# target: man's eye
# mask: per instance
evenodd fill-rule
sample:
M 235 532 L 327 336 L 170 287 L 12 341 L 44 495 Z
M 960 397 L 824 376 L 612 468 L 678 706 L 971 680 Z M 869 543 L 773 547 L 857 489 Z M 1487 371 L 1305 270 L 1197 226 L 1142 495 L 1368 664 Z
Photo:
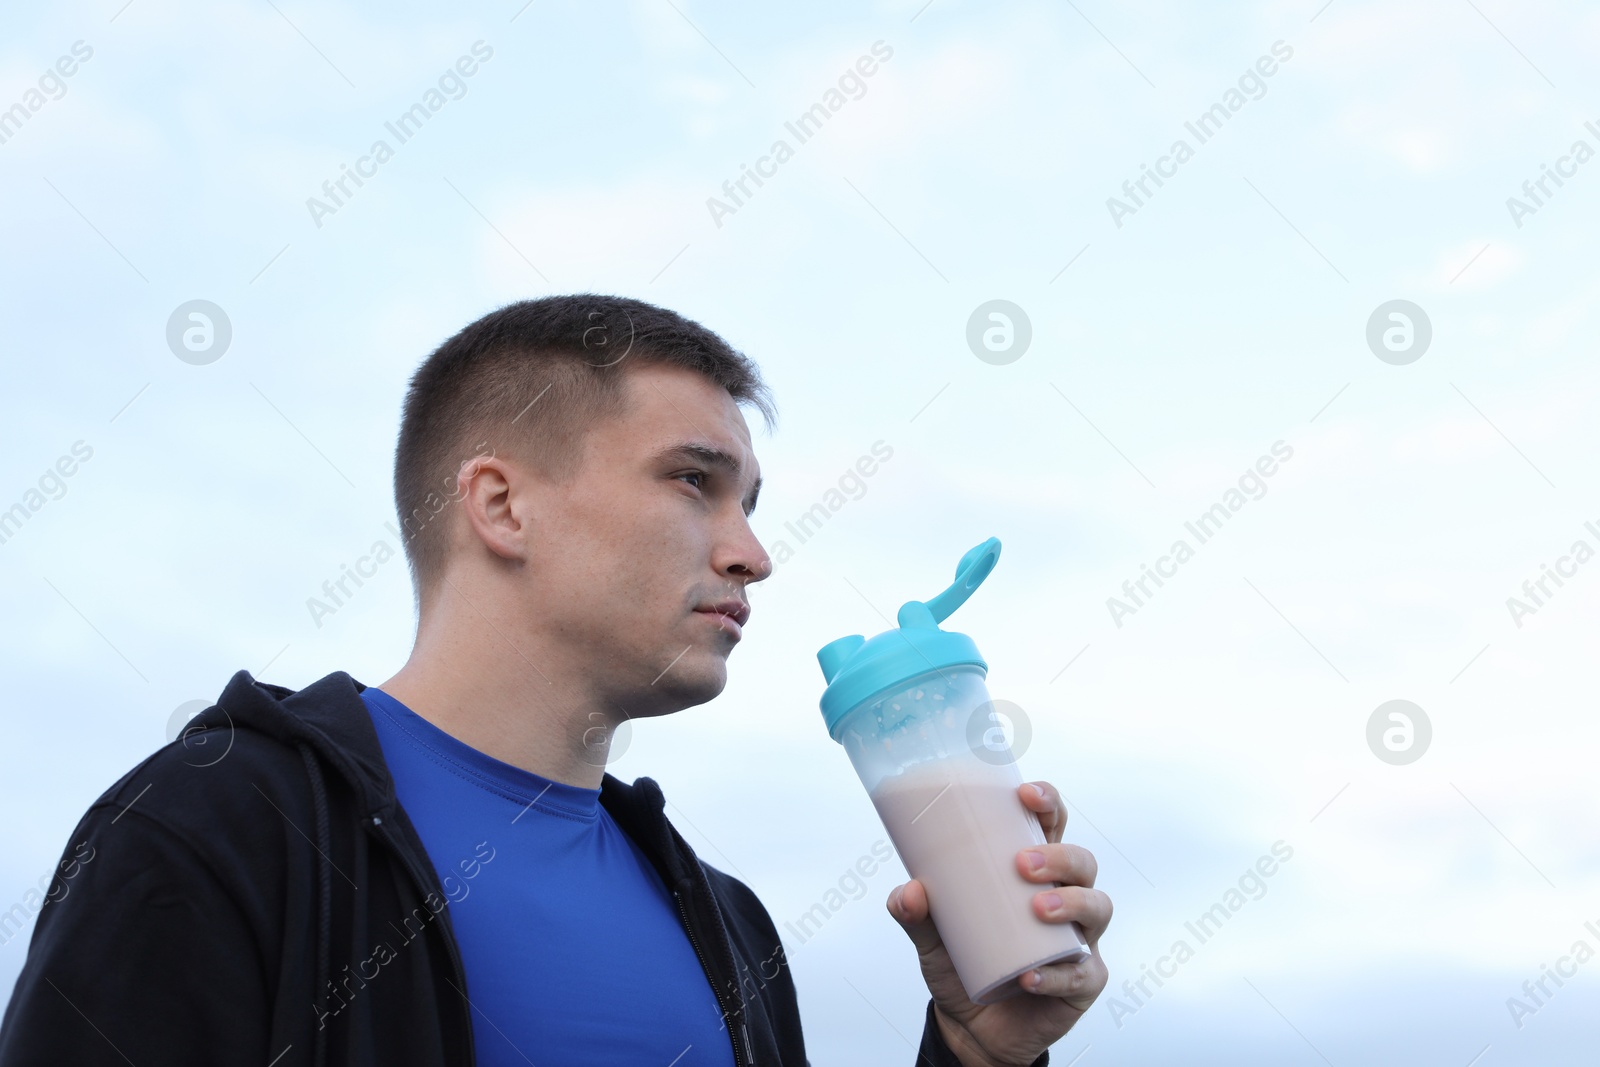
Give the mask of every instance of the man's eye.
M 694 471 L 677 476 L 680 478 L 698 478 L 703 482 L 707 476 L 704 472 Z M 698 484 L 696 487 L 701 488 Z

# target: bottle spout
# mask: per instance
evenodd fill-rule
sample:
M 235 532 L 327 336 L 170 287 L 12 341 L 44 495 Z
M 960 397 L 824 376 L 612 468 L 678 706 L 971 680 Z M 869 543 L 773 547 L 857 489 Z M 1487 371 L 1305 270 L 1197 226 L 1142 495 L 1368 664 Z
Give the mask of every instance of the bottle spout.
M 897 621 L 900 626 L 934 629 L 967 600 L 993 569 L 998 560 L 1001 546 L 998 538 L 991 537 L 964 554 L 957 567 L 953 584 L 926 602 L 912 601 L 906 603 L 900 608 Z

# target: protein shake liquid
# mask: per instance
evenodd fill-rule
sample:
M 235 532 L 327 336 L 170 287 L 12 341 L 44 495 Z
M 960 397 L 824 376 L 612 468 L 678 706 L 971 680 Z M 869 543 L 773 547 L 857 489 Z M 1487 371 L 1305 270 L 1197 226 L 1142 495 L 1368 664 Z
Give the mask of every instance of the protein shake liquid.
M 986 1005 L 1022 992 L 1016 977 L 1038 965 L 1085 958 L 1090 950 L 1077 923 L 1048 923 L 1034 916 L 1031 897 L 1049 886 L 1029 881 L 1016 870 L 1016 852 L 1047 841 L 1037 818 L 1017 795 L 1023 779 L 1000 729 L 1001 718 L 985 687 L 986 664 L 969 637 L 937 628 L 983 582 L 999 557 L 1000 542 L 992 537 L 963 556 L 953 585 L 929 602 L 908 601 L 899 611 L 899 627 L 868 640 L 859 634 L 841 638 L 818 651 L 818 660 L 829 683 L 821 704 L 830 735 L 844 747 L 909 873 L 925 885 L 932 917 L 970 1001 Z

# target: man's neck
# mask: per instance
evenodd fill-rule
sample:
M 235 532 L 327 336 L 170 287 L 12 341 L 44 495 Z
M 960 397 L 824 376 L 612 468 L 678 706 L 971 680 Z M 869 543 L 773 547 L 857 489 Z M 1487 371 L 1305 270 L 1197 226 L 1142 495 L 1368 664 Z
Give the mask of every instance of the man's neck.
M 589 686 L 594 675 L 581 664 L 568 664 L 538 648 L 532 639 L 520 638 L 511 646 L 506 635 L 479 619 L 434 620 L 419 633 L 417 643 L 405 667 L 378 687 L 451 736 L 501 761 L 557 782 L 592 789 L 601 787 L 613 724 L 622 715 Z

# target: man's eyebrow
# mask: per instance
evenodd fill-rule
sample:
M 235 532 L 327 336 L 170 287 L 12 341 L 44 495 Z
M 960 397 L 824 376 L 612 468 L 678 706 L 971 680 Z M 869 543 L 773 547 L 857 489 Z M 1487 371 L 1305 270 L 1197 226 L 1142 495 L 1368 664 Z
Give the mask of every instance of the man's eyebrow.
M 665 448 L 656 454 L 655 459 L 660 462 L 676 459 L 691 460 L 706 466 L 719 469 L 729 474 L 736 483 L 743 476 L 744 468 L 738 457 L 718 447 L 696 442 L 685 442 Z M 763 479 L 757 477 L 745 502 L 745 515 L 750 515 L 755 509 Z

